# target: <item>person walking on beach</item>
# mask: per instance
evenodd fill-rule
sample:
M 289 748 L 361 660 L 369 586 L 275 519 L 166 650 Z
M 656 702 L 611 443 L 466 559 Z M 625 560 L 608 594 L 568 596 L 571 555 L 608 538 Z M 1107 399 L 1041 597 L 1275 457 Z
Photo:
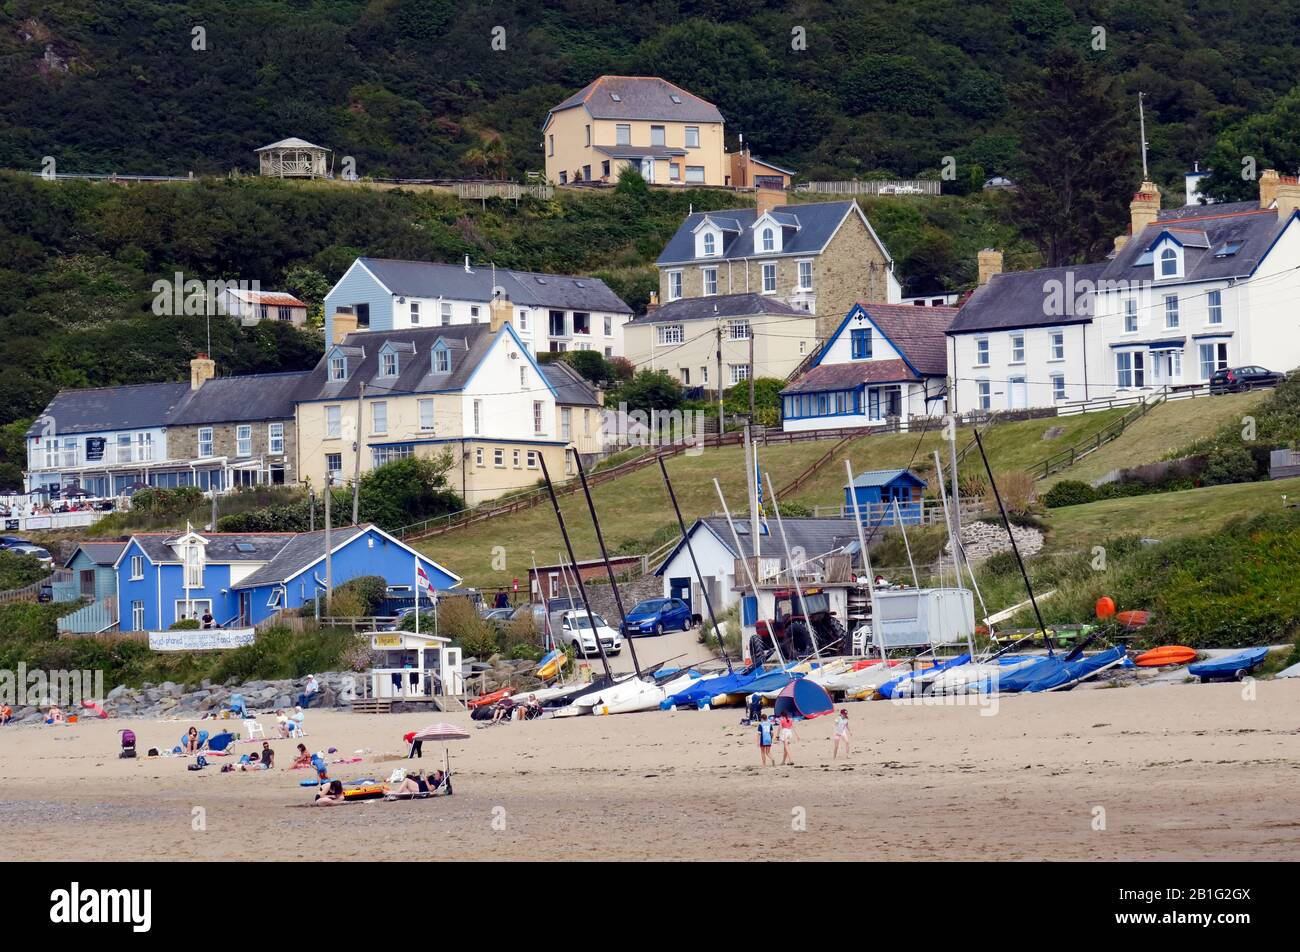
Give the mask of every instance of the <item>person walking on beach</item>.
M 760 718 L 758 722 L 757 731 L 760 756 L 760 766 L 771 764 L 775 765 L 772 749 L 774 726 L 770 718 Z
M 834 724 L 833 747 L 832 760 L 838 756 L 841 744 L 843 744 L 846 757 L 851 755 L 850 744 L 850 734 L 847 709 L 841 709 Z
M 790 746 L 793 741 L 799 739 L 794 727 L 793 719 L 787 714 L 783 714 L 779 720 L 779 739 L 782 745 L 783 751 L 782 765 L 793 765 Z

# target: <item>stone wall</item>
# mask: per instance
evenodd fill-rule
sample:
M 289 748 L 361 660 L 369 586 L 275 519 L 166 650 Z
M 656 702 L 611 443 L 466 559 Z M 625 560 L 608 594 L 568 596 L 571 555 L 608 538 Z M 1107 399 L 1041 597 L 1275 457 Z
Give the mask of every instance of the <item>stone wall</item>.
M 293 418 L 285 420 L 211 424 L 213 435 L 212 455 L 226 457 L 233 462 L 239 459 L 260 459 L 278 465 L 293 462 L 296 451 L 296 428 Z M 168 455 L 173 459 L 192 460 L 200 458 L 198 450 L 198 432 L 202 426 L 177 426 L 167 429 Z M 269 426 L 271 422 L 284 424 L 284 452 L 275 454 L 269 453 Z M 240 457 L 237 452 L 237 430 L 240 425 L 252 426 L 251 455 Z M 286 482 L 294 482 L 293 474 L 286 474 Z
M 999 524 L 976 521 L 963 524 L 961 528 L 962 544 L 968 558 L 972 563 L 977 564 L 998 553 L 1011 548 L 1005 527 Z M 1037 529 L 1012 525 L 1011 530 L 1022 556 L 1026 558 L 1042 550 L 1044 543 L 1043 534 Z M 944 552 L 951 552 L 946 544 Z

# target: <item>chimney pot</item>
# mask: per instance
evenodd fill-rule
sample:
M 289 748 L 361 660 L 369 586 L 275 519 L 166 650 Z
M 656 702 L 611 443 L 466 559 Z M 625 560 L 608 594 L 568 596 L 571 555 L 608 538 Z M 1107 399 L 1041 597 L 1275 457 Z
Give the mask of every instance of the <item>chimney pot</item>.
M 504 324 L 513 324 L 513 306 L 508 296 L 504 295 L 497 295 L 490 303 L 490 333 L 498 333 Z
M 331 344 L 339 344 L 350 334 L 357 330 L 357 316 L 349 311 L 339 310 L 332 315 L 331 322 L 332 331 L 331 338 Z
M 191 374 L 191 390 L 199 390 L 206 381 L 215 377 L 215 362 L 204 353 L 200 353 L 190 362 Z
M 1154 183 L 1144 180 L 1130 203 L 1130 234 L 1134 236 L 1138 235 L 1149 225 L 1157 220 L 1161 204 L 1160 191 Z
M 776 207 L 785 204 L 786 198 L 785 192 L 781 189 L 760 188 L 756 190 L 756 213 L 759 217 Z

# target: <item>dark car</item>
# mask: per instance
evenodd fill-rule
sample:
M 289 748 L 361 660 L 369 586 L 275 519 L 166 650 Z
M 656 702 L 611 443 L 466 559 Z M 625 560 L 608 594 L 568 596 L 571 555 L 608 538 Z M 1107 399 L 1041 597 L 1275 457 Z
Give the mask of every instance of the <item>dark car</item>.
M 627 614 L 623 632 L 628 637 L 639 635 L 660 635 L 669 630 L 687 631 L 699 621 L 692 613 L 689 606 L 683 600 L 672 598 L 656 598 L 643 601 L 637 605 Z
M 1274 386 L 1285 379 L 1285 374 L 1274 372 L 1255 364 L 1241 367 L 1216 370 L 1210 378 L 1209 385 L 1212 393 L 1238 392 L 1259 387 Z

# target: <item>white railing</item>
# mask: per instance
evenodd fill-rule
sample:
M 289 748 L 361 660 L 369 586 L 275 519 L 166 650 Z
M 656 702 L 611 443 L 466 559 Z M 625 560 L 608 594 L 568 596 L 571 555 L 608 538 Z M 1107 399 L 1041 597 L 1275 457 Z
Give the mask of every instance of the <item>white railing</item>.
M 843 180 L 839 181 L 816 181 L 804 183 L 795 186 L 795 191 L 822 194 L 883 195 L 919 195 L 936 196 L 941 194 L 941 183 L 936 180 Z

